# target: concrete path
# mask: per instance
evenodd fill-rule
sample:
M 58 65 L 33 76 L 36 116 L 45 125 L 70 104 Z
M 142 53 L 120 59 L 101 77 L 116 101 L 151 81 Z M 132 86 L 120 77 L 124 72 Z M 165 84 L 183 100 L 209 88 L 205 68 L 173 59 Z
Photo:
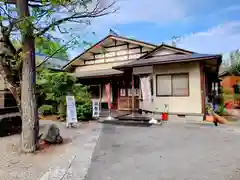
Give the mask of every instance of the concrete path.
M 67 129 L 63 123 L 50 121 L 40 121 L 40 131 L 47 124 L 52 123 L 56 123 L 60 130 L 61 134 L 66 142 L 61 145 L 55 145 L 40 151 L 35 154 L 23 154 L 19 152 L 20 135 L 15 135 L 7 137 L 0 138 L 0 152 L 0 180 L 80 180 L 84 179 L 91 161 L 91 159 L 95 146 L 100 134 L 102 125 L 98 123 L 81 124 L 78 128 L 71 129 Z
M 77 129 L 68 129 L 69 133 L 75 135 L 71 137 L 70 136 L 71 141 L 64 153 L 62 153 L 54 163 L 55 166 L 51 166 L 51 168 L 39 179 L 42 180 L 82 180 L 84 179 L 86 175 L 91 162 L 92 155 L 95 147 L 96 143 L 98 140 L 101 130 L 101 124 L 94 123 L 94 124 L 89 127 L 90 128 L 85 128 L 83 132 Z M 78 132 L 77 134 L 75 133 Z
M 145 127 L 131 127 L 117 126 L 105 124 L 103 126 L 102 132 L 95 148 L 91 165 L 86 176 L 85 180 L 147 180 L 210 180 L 240 180 L 240 131 L 236 131 L 232 126 L 223 126 L 216 127 L 211 124 L 187 124 L 175 122 L 169 122 L 161 126 Z

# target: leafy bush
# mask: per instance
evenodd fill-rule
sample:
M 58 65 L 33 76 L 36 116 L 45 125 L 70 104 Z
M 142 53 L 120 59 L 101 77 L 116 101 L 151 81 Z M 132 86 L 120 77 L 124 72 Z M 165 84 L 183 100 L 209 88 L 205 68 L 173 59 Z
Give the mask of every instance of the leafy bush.
M 69 93 L 75 97 L 76 104 L 76 108 L 78 119 L 90 119 L 92 114 L 92 106 L 91 97 L 88 91 L 88 87 L 80 84 L 76 84 L 76 80 L 77 79 L 65 72 L 52 72 L 48 70 L 44 69 L 38 73 L 37 80 L 38 89 L 40 96 L 44 97 L 44 102 L 40 102 L 43 104 L 44 108 L 42 106 L 38 109 L 41 110 L 39 111 L 44 110 L 44 113 L 54 113 L 57 109 L 57 114 L 61 116 L 62 117 L 66 117 L 66 97 Z M 47 102 L 51 102 L 52 109 L 49 109 L 45 107 L 47 103 Z
M 53 114 L 54 110 L 54 107 L 51 105 L 43 105 L 39 107 L 39 112 L 43 114 L 44 115 L 48 115 Z
M 80 84 L 75 84 L 72 89 L 72 94 L 75 98 L 76 104 L 76 108 L 77 116 L 78 120 L 90 119 L 92 116 L 92 105 L 91 96 L 89 92 L 88 91 L 88 87 Z M 66 116 L 66 111 L 64 111 L 64 116 Z M 65 103 L 65 110 L 66 108 L 66 101 Z
M 218 113 L 217 111 L 218 115 L 220 115 L 221 116 L 225 114 L 226 110 L 225 111 L 225 106 L 222 104 L 220 104 L 218 108 Z
M 79 102 L 77 102 L 76 106 L 77 116 L 79 120 L 86 119 L 90 119 L 92 116 L 92 107 L 91 103 L 85 102 L 83 104 L 79 104 Z

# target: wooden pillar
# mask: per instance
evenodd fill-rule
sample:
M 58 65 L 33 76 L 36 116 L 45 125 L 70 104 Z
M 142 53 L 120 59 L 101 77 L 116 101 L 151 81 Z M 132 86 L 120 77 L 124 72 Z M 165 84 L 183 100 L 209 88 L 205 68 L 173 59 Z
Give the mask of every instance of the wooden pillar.
M 205 112 L 206 105 L 205 107 L 206 103 L 205 101 L 206 95 L 206 86 L 205 88 L 206 80 L 205 82 L 206 75 L 204 69 L 204 67 L 202 63 L 200 63 L 200 79 L 201 95 L 202 111 L 203 115 L 203 119 L 205 119 L 206 111 Z
M 132 83 L 131 81 L 132 85 L 132 110 L 133 112 L 135 108 L 134 97 L 134 75 L 132 75 Z
M 102 110 L 102 104 L 101 106 L 102 102 L 101 104 L 102 100 L 102 84 L 100 84 L 99 87 L 99 91 L 100 95 L 99 100 L 99 107 L 100 105 L 99 109 L 100 113 Z

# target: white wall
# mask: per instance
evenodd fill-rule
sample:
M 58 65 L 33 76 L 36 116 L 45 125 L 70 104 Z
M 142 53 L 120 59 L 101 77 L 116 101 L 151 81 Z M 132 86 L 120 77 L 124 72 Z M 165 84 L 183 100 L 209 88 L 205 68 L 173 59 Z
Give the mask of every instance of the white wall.
M 163 48 L 161 49 L 159 49 L 156 53 L 155 51 L 154 56 L 158 56 L 165 55 L 174 54 L 177 52 L 172 50 L 171 50 Z
M 92 55 L 88 55 L 90 56 L 84 59 L 90 59 L 85 61 L 85 64 L 88 65 L 98 64 L 116 62 L 120 61 L 124 61 L 133 60 L 139 58 L 144 55 L 149 51 L 151 50 L 151 49 L 143 47 L 141 53 L 141 48 L 138 46 L 134 44 L 129 44 L 129 49 L 127 45 L 125 45 L 114 47 L 105 48 L 104 51 L 99 54 L 95 55 L 95 60 L 94 57 Z M 131 49 L 132 48 L 134 49 Z
M 125 63 L 127 62 L 116 62 L 115 63 L 111 63 L 101 64 L 88 65 L 76 67 L 74 72 L 77 73 L 79 73 L 89 71 L 99 70 L 110 69 L 115 66 L 121 65 Z M 126 61 L 128 62 L 132 62 L 130 61 Z
M 153 102 L 151 103 L 140 101 L 140 108 L 152 111 L 156 111 L 163 112 L 164 110 L 164 104 L 167 104 L 169 108 L 169 113 L 188 113 L 201 114 L 202 112 L 201 88 L 200 81 L 200 67 L 199 63 L 195 62 L 196 63 L 175 64 L 154 66 L 153 81 L 154 93 L 153 98 Z M 170 74 L 172 73 L 189 73 L 189 96 L 187 97 L 156 97 L 156 75 L 161 74 Z

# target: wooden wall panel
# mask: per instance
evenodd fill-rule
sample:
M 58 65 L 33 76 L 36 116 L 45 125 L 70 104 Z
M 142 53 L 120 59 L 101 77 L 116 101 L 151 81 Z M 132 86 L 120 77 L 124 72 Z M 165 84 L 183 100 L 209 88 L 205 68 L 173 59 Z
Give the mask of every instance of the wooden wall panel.
M 132 97 L 119 97 L 118 106 L 118 110 L 132 110 Z M 134 109 L 140 108 L 139 107 L 139 101 L 138 97 L 134 97 Z

